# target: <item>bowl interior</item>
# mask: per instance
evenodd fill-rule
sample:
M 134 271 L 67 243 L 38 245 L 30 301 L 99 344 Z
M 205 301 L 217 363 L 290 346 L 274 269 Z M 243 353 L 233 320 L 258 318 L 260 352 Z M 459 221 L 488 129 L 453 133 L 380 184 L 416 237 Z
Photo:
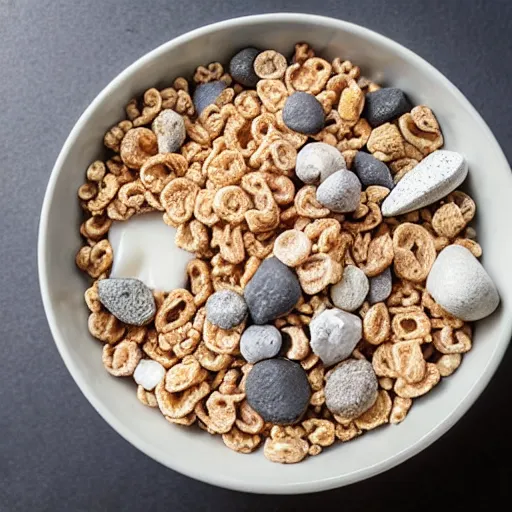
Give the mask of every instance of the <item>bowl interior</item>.
M 506 159 L 488 128 L 460 92 L 437 71 L 410 51 L 368 30 L 336 20 L 306 15 L 272 15 L 237 19 L 203 28 L 168 43 L 142 58 L 119 76 L 100 94 L 75 126 L 60 155 L 47 190 L 40 228 L 39 265 L 43 300 L 53 335 L 64 360 L 79 386 L 96 409 L 119 433 L 140 449 L 165 465 L 191 476 L 214 484 L 241 490 L 272 493 L 308 492 L 345 485 L 389 468 L 416 453 L 436 439 L 459 419 L 487 384 L 503 355 L 511 332 L 510 306 L 512 293 L 510 265 L 512 254 L 507 222 L 512 213 L 509 191 L 512 181 Z M 347 444 L 339 445 L 298 465 L 284 466 L 268 462 L 260 452 L 246 457 L 226 448 L 218 437 L 214 438 L 200 431 L 170 425 L 159 412 L 142 406 L 137 400 L 133 381 L 113 378 L 101 366 L 101 344 L 91 338 L 87 330 L 87 312 L 83 298 L 85 281 L 74 265 L 74 256 L 81 243 L 78 232 L 80 214 L 76 194 L 89 163 L 102 156 L 102 136 L 108 128 L 123 118 L 125 103 L 151 86 L 169 86 L 175 77 L 191 74 L 196 66 L 214 61 L 226 62 L 237 49 L 250 45 L 276 49 L 289 56 L 297 40 L 309 41 L 319 55 L 328 59 L 340 56 L 361 66 L 364 74 L 381 83 L 403 88 L 415 104 L 426 104 L 434 110 L 445 136 L 445 148 L 463 153 L 469 162 L 470 174 L 467 186 L 477 203 L 479 240 L 484 250 L 484 265 L 499 287 L 502 303 L 495 315 L 477 324 L 473 348 L 456 373 L 415 404 L 404 423 L 381 428 Z

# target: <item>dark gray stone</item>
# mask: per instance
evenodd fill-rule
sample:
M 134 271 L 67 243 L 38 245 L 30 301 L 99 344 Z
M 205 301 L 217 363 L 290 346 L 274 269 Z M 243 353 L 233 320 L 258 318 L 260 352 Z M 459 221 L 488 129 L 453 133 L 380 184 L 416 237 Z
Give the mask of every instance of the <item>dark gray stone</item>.
M 263 261 L 254 275 L 247 285 L 244 291 L 244 296 L 252 319 L 255 324 L 266 324 L 291 310 L 298 301 L 301 295 L 301 288 L 298 279 L 293 271 L 275 257 Z
M 250 363 L 255 363 L 262 360 L 273 358 L 278 354 L 282 344 L 282 336 L 279 330 L 272 325 L 252 325 L 243 332 L 240 342 L 240 351 L 243 357 Z
M 340 213 L 348 213 L 356 210 L 360 202 L 361 188 L 361 184 L 358 178 L 353 172 L 346 170 L 342 170 L 336 172 L 330 176 L 317 188 L 316 195 L 316 199 L 324 206 L 333 212 Z
M 108 311 L 121 321 L 127 324 L 140 326 L 148 323 L 154 316 L 156 312 L 156 307 L 153 295 L 151 291 L 142 281 L 132 278 L 111 278 L 98 281 L 98 290 L 99 300 Z
M 362 151 L 358 151 L 355 156 L 351 170 L 356 174 L 364 187 L 367 187 L 373 185 L 378 185 L 392 189 L 394 186 L 394 182 L 390 171 L 387 165 L 370 154 Z
M 198 85 L 195 90 L 193 96 L 193 101 L 197 115 L 200 115 L 205 108 L 209 105 L 214 103 L 218 97 L 226 87 L 226 84 L 222 81 L 214 81 Z
M 241 324 L 247 316 L 247 305 L 243 297 L 239 294 L 231 290 L 221 290 L 211 295 L 206 302 L 206 317 L 209 322 L 223 329 L 231 329 Z
M 255 87 L 259 79 L 254 70 L 254 62 L 261 50 L 252 47 L 248 47 L 240 51 L 232 57 L 229 66 L 229 71 L 233 79 L 237 82 L 247 87 Z
M 368 93 L 365 100 L 365 106 L 363 115 L 368 121 L 372 127 L 376 127 L 397 118 L 412 109 L 411 104 L 402 90 L 397 88 L 383 88 L 376 91 Z
M 294 92 L 286 100 L 283 110 L 283 121 L 288 128 L 297 132 L 310 135 L 318 133 L 324 127 L 325 119 L 325 114 L 322 106 L 318 100 L 312 95 L 305 92 Z
M 256 363 L 248 375 L 245 387 L 247 400 L 253 409 L 260 414 L 265 421 L 283 425 L 293 424 L 300 420 L 308 406 L 311 395 L 311 390 L 306 373 L 300 365 L 287 359 L 268 359 L 263 361 Z
M 368 294 L 367 299 L 372 305 L 379 302 L 383 302 L 390 296 L 392 289 L 392 276 L 391 267 L 388 268 L 378 275 L 369 279 L 370 289 Z

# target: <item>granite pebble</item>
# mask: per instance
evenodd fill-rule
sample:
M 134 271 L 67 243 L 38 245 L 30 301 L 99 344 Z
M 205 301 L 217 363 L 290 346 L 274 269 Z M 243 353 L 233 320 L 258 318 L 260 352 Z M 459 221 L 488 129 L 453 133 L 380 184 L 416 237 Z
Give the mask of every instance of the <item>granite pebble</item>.
M 275 357 L 280 351 L 282 343 L 282 336 L 279 330 L 272 325 L 252 325 L 243 332 L 240 342 L 240 351 L 245 360 L 253 364 L 262 360 Z
M 382 214 L 387 217 L 404 214 L 427 206 L 443 198 L 457 188 L 466 178 L 468 171 L 467 163 L 463 156 L 456 152 L 445 150 L 436 150 L 420 162 L 402 178 L 381 205 Z
M 241 324 L 247 316 L 248 310 L 244 297 L 232 290 L 220 290 L 209 297 L 206 303 L 206 317 L 209 322 L 223 329 L 229 330 Z
M 157 138 L 158 149 L 159 153 L 170 153 L 177 152 L 185 141 L 186 135 L 185 123 L 182 116 L 170 109 L 165 109 L 156 117 L 152 124 L 152 129 Z
M 336 307 L 349 312 L 353 312 L 361 306 L 365 299 L 369 291 L 369 282 L 367 277 L 363 271 L 354 265 L 347 265 L 344 269 L 342 279 L 331 287 L 330 293 L 332 302 Z
M 303 134 L 312 135 L 318 133 L 324 127 L 325 119 L 325 114 L 321 103 L 311 94 L 304 92 L 294 92 L 286 99 L 282 114 L 284 124 L 290 129 Z
M 193 97 L 193 101 L 195 109 L 199 116 L 205 108 L 209 105 L 215 103 L 218 97 L 226 87 L 226 84 L 222 81 L 211 81 L 213 82 L 204 83 L 197 86 L 194 92 Z
M 412 109 L 411 104 L 402 90 L 398 88 L 382 88 L 376 91 L 368 93 L 365 98 L 365 107 L 363 113 L 363 117 L 367 119 L 370 124 L 373 128 L 395 119 Z
M 129 278 L 110 278 L 98 281 L 98 292 L 99 300 L 108 311 L 121 321 L 127 324 L 140 326 L 148 323 L 154 316 L 156 312 L 155 300 L 151 291 L 143 282 L 137 279 Z
M 346 170 L 342 170 L 336 172 L 330 176 L 317 188 L 316 199 L 324 206 L 333 212 L 340 213 L 348 213 L 356 210 L 360 202 L 361 188 L 361 184 L 358 178 L 353 172 Z
M 488 316 L 497 308 L 500 300 L 496 287 L 484 268 L 467 248 L 457 245 L 450 245 L 441 251 L 434 263 L 427 279 L 427 290 L 441 307 L 454 316 L 465 321 L 475 321 Z
M 284 359 L 269 359 L 256 363 L 247 376 L 245 387 L 247 401 L 254 410 L 259 413 L 266 422 L 284 425 L 293 424 L 299 421 L 307 409 L 311 395 L 311 390 L 306 373 L 300 364 Z
M 322 142 L 314 142 L 304 146 L 297 154 L 296 165 L 296 174 L 299 179 L 307 184 L 318 184 L 322 182 L 337 171 L 342 170 L 346 170 L 347 166 L 344 158 L 340 151 L 333 146 Z
M 369 279 L 369 284 L 370 290 L 367 299 L 370 303 L 372 305 L 379 302 L 383 302 L 391 295 L 392 289 L 392 276 L 391 267 L 389 267 L 380 274 Z
M 150 359 L 141 359 L 138 364 L 134 372 L 133 377 L 136 383 L 142 386 L 145 390 L 150 391 L 154 389 L 164 377 L 166 373 L 165 368 L 157 361 Z
M 383 186 L 389 189 L 393 189 L 395 185 L 390 171 L 387 165 L 370 154 L 362 151 L 358 151 L 355 156 L 351 170 L 354 172 L 361 182 L 364 187 L 375 185 Z
M 244 86 L 252 88 L 256 86 L 259 79 L 254 70 L 254 61 L 261 51 L 261 50 L 252 47 L 248 47 L 240 51 L 233 56 L 229 64 L 229 71 L 233 79 Z

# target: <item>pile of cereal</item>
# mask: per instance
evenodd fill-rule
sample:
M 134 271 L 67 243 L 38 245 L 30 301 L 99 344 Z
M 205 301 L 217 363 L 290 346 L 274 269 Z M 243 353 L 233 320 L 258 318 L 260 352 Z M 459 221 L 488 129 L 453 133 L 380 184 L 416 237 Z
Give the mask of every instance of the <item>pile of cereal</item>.
M 467 176 L 468 167 L 462 155 L 442 149 L 443 136 L 433 112 L 426 106 L 412 106 L 403 90 L 381 87 L 361 75 L 359 67 L 337 58 L 330 62 L 318 57 L 307 44 L 297 44 L 291 61 L 276 51 L 245 48 L 232 58 L 227 74 L 220 62 L 197 68 L 192 82 L 180 77 L 166 90 L 150 89 L 126 106 L 127 117 L 109 130 L 103 139 L 110 158 L 92 163 L 78 194 L 87 217 L 79 229 L 86 241 L 76 257 L 77 266 L 95 280 L 84 295 L 90 311 L 89 331 L 103 343 L 103 365 L 112 376 L 134 378 L 141 403 L 158 409 L 170 423 L 185 426 L 197 425 L 240 453 L 251 453 L 263 442 L 265 456 L 273 462 L 296 463 L 339 441 L 345 442 L 383 424 L 403 422 L 413 402 L 455 371 L 472 345 L 472 322 L 492 313 L 499 303 L 497 290 L 478 260 L 482 252 L 470 223 L 476 213 L 473 199 L 457 188 Z M 175 243 L 196 256 L 187 266 L 188 289 L 151 290 L 139 279 L 108 278 L 114 257 L 108 237 L 111 224 L 149 211 L 162 211 L 164 222 L 177 229 Z

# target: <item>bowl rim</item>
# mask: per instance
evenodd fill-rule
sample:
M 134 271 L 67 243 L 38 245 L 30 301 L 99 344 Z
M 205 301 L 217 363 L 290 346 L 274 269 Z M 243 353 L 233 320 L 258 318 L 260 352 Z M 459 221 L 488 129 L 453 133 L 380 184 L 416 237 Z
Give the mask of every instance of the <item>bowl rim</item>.
M 90 391 L 88 381 L 80 375 L 71 353 L 59 331 L 57 318 L 53 310 L 49 289 L 46 235 L 48 230 L 50 206 L 58 179 L 62 171 L 62 165 L 86 122 L 99 104 L 108 96 L 130 75 L 145 64 L 174 47 L 222 29 L 243 25 L 250 25 L 269 21 L 281 23 L 293 22 L 312 23 L 362 36 L 422 66 L 455 95 L 482 128 L 497 154 L 508 165 L 506 157 L 486 122 L 459 89 L 431 64 L 411 50 L 389 38 L 368 28 L 349 22 L 325 16 L 301 13 L 270 13 L 237 17 L 213 23 L 194 29 L 164 43 L 139 58 L 110 81 L 93 100 L 76 122 L 65 142 L 53 167 L 43 200 L 38 233 L 37 258 L 40 290 L 44 309 L 51 333 L 60 355 L 73 379 L 85 397 L 105 421 L 128 442 L 160 464 L 187 476 L 214 485 L 233 490 L 257 493 L 288 494 L 315 492 L 340 487 L 366 479 L 388 470 L 411 458 L 440 438 L 466 413 L 486 387 L 497 369 L 509 344 L 512 331 L 512 317 L 505 321 L 505 328 L 501 330 L 502 335 L 507 334 L 507 338 L 499 339 L 489 361 L 479 380 L 475 382 L 455 409 L 435 428 L 407 448 L 376 464 L 344 476 L 336 476 L 318 480 L 312 479 L 307 482 L 261 484 L 257 482 L 245 482 L 208 472 L 199 464 L 193 467 L 179 459 L 167 461 L 160 452 L 136 436 Z

